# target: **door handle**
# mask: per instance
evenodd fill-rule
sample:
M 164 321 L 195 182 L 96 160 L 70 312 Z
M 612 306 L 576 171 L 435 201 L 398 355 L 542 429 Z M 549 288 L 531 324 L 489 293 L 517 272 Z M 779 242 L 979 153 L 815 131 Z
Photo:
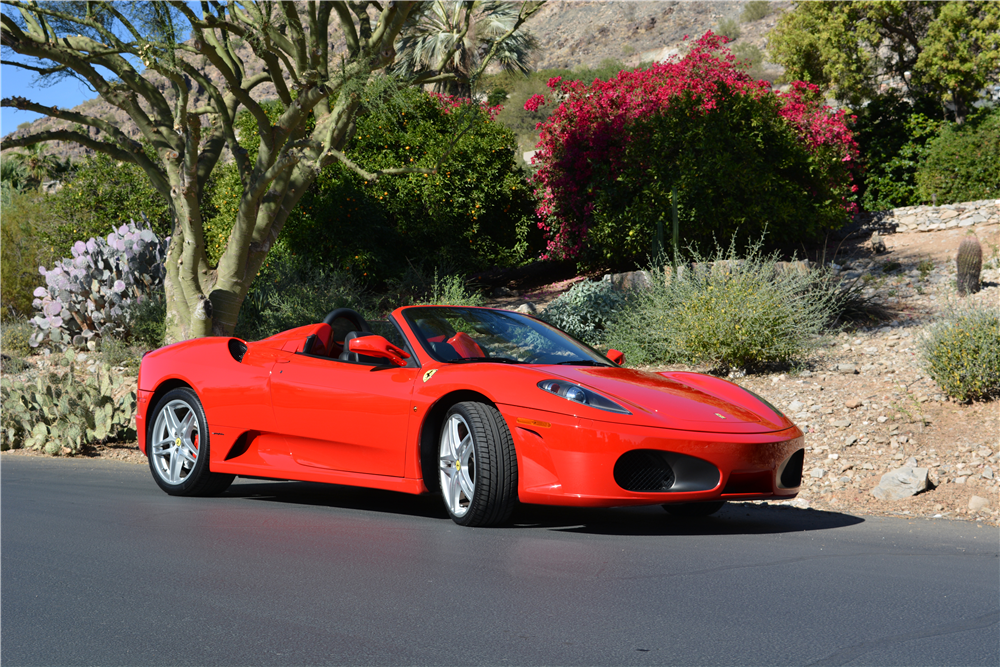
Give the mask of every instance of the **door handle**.
M 284 358 L 280 358 L 275 360 L 275 363 L 289 363 L 290 361 L 290 359 Z

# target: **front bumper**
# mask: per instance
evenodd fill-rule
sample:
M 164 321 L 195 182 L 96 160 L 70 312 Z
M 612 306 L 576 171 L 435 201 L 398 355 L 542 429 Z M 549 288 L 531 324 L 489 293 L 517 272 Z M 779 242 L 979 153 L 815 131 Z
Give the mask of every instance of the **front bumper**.
M 797 495 L 801 481 L 804 436 L 797 427 L 761 434 L 704 433 L 603 422 L 511 406 L 498 406 L 504 415 L 514 439 L 517 452 L 519 500 L 526 503 L 591 507 L 604 507 L 699 502 L 721 500 L 790 499 Z M 650 489 L 656 490 L 630 490 L 624 487 Z

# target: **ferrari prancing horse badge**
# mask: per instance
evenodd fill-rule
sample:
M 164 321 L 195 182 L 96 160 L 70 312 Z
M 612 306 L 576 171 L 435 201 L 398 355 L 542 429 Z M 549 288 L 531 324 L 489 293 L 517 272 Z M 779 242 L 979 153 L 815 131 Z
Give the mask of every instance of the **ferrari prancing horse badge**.
M 436 373 L 438 369 L 431 369 L 424 373 L 423 378 L 423 382 L 425 383 Z

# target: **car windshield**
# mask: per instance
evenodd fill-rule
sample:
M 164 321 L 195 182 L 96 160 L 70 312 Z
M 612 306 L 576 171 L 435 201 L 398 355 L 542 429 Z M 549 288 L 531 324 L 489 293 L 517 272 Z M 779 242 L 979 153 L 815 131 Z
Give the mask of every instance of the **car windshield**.
M 594 350 L 557 329 L 541 321 L 512 312 L 480 308 L 446 307 L 407 307 L 401 313 L 416 334 L 421 345 L 433 358 L 441 362 L 462 363 L 479 362 L 505 363 L 587 365 L 614 366 L 609 360 Z

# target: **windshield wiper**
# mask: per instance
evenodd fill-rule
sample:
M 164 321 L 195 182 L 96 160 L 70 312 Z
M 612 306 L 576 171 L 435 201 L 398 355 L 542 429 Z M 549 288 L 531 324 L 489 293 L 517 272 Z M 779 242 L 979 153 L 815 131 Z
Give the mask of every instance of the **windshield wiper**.
M 574 365 L 597 366 L 605 366 L 608 364 L 605 364 L 591 360 L 583 359 L 578 359 L 574 360 L 570 360 L 557 363 L 553 365 Z

